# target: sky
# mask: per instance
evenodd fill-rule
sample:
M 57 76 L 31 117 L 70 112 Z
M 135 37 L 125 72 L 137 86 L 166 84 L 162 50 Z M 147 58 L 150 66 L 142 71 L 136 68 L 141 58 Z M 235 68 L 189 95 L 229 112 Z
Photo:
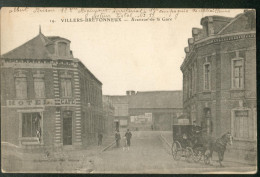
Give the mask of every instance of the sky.
M 74 57 L 80 59 L 91 72 L 103 83 L 102 89 L 104 95 L 124 95 L 127 90 L 144 91 L 169 90 L 182 90 L 182 74 L 180 67 L 185 57 L 184 47 L 188 45 L 187 39 L 193 36 L 191 32 L 193 27 L 201 28 L 200 21 L 202 17 L 214 15 L 234 17 L 245 9 L 230 9 L 220 12 L 215 10 L 203 12 L 200 9 L 194 10 L 189 9 L 188 13 L 178 13 L 178 17 L 172 14 L 170 18 L 167 13 L 158 15 L 161 19 L 160 21 L 124 21 L 125 17 L 121 22 L 62 22 L 61 19 L 69 19 L 85 17 L 85 13 L 80 13 L 76 10 L 64 13 L 59 9 L 55 9 L 51 8 L 50 12 L 46 12 L 46 9 L 28 9 L 24 11 L 11 8 L 3 8 L 1 11 L 1 55 L 21 45 L 39 34 L 39 25 L 41 25 L 41 31 L 46 36 L 60 36 L 70 40 Z M 163 21 L 162 17 L 173 19 L 170 21 Z M 159 13 L 159 9 L 156 9 L 156 13 Z

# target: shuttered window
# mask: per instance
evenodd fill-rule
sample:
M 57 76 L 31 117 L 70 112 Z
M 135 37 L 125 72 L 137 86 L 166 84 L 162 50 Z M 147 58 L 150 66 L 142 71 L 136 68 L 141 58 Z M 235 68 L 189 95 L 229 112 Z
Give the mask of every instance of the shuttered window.
M 16 79 L 15 77 L 15 82 L 16 94 L 16 98 L 19 99 L 26 99 L 27 97 L 27 81 L 26 77 L 17 77 Z
M 44 98 L 45 96 L 45 86 L 44 79 L 42 78 L 34 78 L 34 83 L 35 97 L 38 98 Z

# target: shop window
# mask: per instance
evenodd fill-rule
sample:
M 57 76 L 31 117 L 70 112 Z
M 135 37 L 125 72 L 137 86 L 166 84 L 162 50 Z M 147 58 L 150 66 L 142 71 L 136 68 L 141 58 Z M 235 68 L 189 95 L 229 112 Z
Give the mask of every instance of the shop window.
M 25 77 L 16 77 L 15 80 L 16 96 L 17 99 L 26 99 L 27 97 L 27 78 Z
M 210 90 L 210 64 L 209 63 L 205 63 L 204 66 L 204 90 Z
M 233 59 L 232 62 L 232 88 L 235 89 L 242 89 L 243 87 L 244 76 L 243 67 L 243 59 L 239 58 L 241 59 Z
M 72 95 L 72 87 L 71 78 L 65 78 L 61 79 L 61 89 L 62 97 L 71 97 Z
M 41 118 L 40 113 L 36 113 L 38 112 L 34 113 L 22 113 L 22 137 L 39 137 L 39 136 L 41 133 L 41 129 L 40 122 Z

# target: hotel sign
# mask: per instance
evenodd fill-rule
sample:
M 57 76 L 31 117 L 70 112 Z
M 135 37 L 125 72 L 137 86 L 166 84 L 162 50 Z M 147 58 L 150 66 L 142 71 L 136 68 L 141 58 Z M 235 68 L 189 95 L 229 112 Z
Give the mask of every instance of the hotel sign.
M 6 102 L 6 106 L 9 107 L 40 107 L 45 106 L 66 105 L 66 106 L 71 105 L 76 105 L 76 100 L 74 99 L 35 99 L 33 100 L 7 100 Z
M 33 100 L 7 100 L 6 105 L 9 107 L 24 107 L 37 106 L 35 107 L 40 106 L 48 106 L 55 105 L 55 100 L 53 99 L 37 99 Z

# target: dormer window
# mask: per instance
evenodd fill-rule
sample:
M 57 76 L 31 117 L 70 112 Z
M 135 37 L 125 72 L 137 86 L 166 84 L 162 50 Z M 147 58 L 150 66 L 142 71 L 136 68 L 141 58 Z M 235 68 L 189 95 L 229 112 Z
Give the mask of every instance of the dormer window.
M 63 42 L 59 42 L 58 45 L 58 55 L 61 56 L 66 56 L 67 54 L 67 43 Z

